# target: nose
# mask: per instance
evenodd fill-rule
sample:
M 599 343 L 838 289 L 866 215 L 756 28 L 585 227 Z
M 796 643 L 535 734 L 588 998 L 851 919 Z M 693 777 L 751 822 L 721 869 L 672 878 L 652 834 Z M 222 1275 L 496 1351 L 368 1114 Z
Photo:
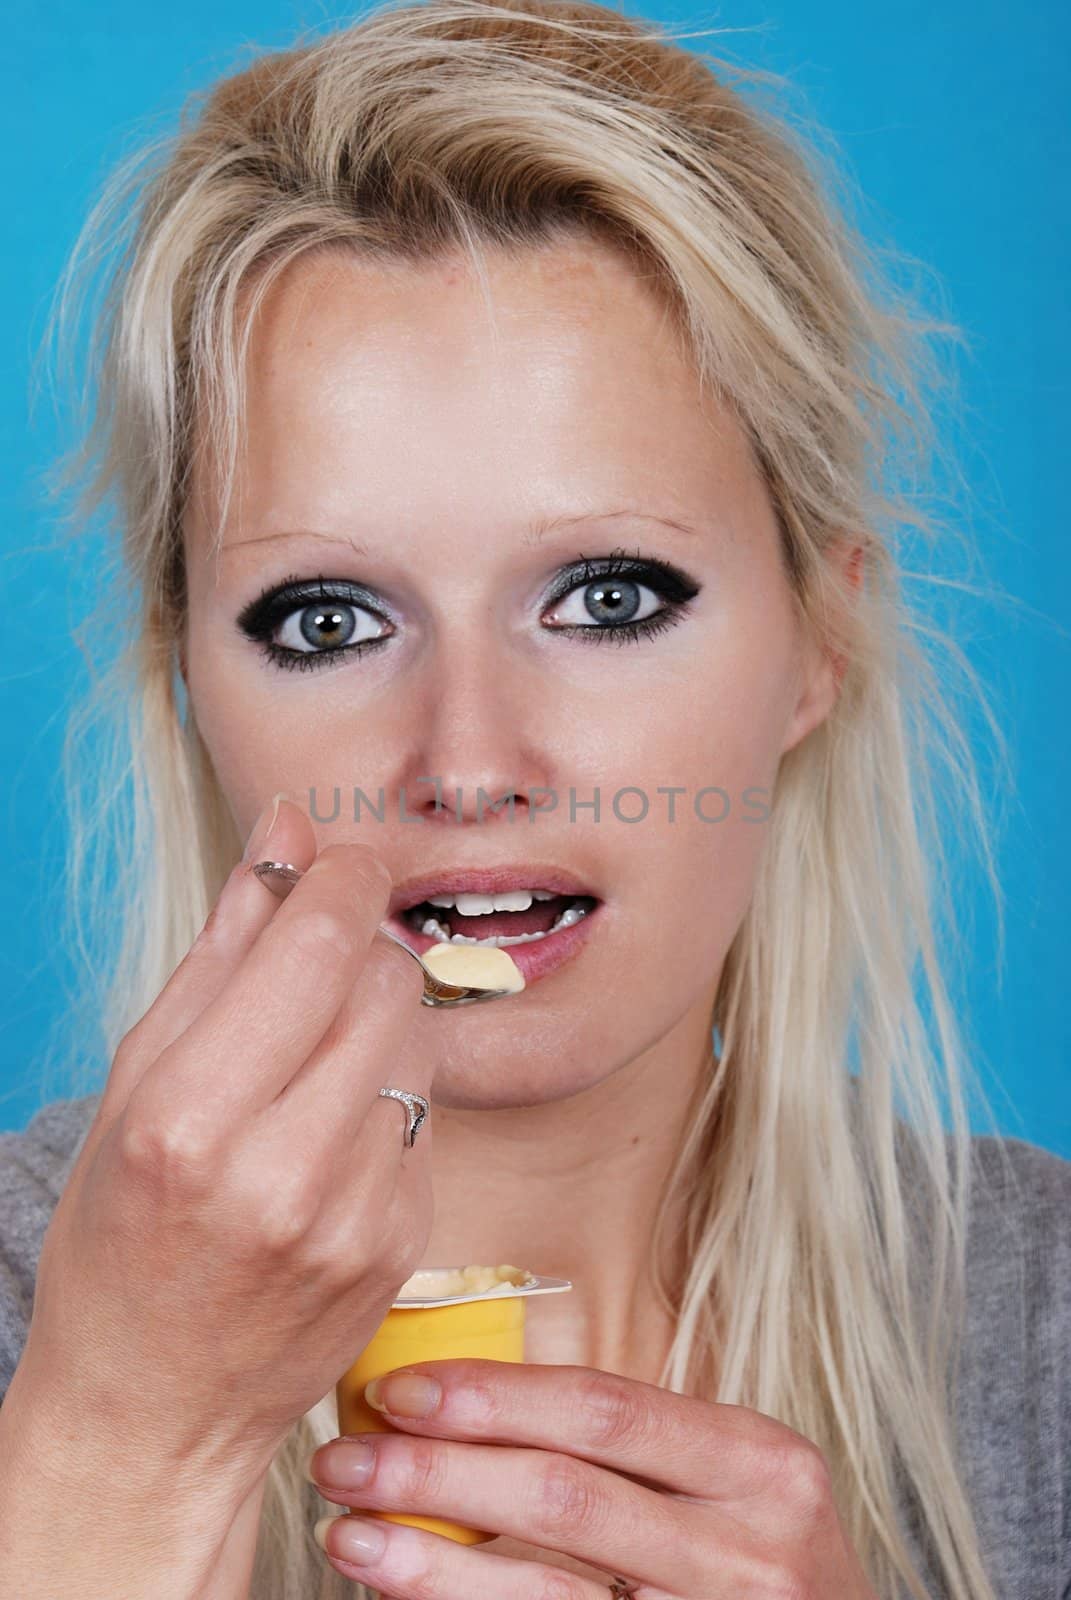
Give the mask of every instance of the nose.
M 529 820 L 529 813 L 551 789 L 552 754 L 541 745 L 536 729 L 541 725 L 536 667 L 510 660 L 500 646 L 455 651 L 448 663 L 441 656 L 427 667 L 427 677 L 416 698 L 419 705 L 402 777 L 407 814 L 428 821 L 492 825 Z

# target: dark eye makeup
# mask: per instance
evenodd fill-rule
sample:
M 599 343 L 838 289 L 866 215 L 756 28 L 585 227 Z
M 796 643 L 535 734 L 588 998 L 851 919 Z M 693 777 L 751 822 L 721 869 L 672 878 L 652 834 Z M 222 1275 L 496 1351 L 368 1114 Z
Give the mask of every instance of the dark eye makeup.
M 386 642 L 391 635 L 387 633 L 348 644 L 330 644 L 319 650 L 311 640 L 308 651 L 279 644 L 275 636 L 286 621 L 296 615 L 305 624 L 305 614 L 310 613 L 315 627 L 317 618 L 346 625 L 348 612 L 352 621 L 351 632 L 356 628 L 355 613 L 366 613 L 381 622 L 390 623 L 377 596 L 370 590 L 349 580 L 333 579 L 320 575 L 314 579 L 304 579 L 294 573 L 279 584 L 268 586 L 237 614 L 237 625 L 248 638 L 258 644 L 270 661 L 284 668 L 315 669 L 345 658 L 362 655 Z
M 280 583 L 268 586 L 237 614 L 237 626 L 276 665 L 286 669 L 315 670 L 381 649 L 393 636 L 395 624 L 376 593 L 362 584 L 320 575 L 311 580 L 294 573 Z M 702 587 L 671 562 L 618 549 L 599 559 L 581 555 L 558 573 L 542 604 L 542 613 L 559 605 L 580 588 L 591 623 L 555 622 L 548 630 L 595 644 L 636 642 L 664 631 L 681 620 Z M 320 629 L 341 631 L 346 638 L 358 629 L 362 613 L 390 630 L 352 643 L 327 643 L 321 649 L 309 635 Z M 614 615 L 638 609 L 637 592 L 646 587 L 664 602 L 657 612 L 633 620 L 617 621 Z M 307 650 L 279 644 L 276 634 L 296 614 L 301 633 L 311 647 Z

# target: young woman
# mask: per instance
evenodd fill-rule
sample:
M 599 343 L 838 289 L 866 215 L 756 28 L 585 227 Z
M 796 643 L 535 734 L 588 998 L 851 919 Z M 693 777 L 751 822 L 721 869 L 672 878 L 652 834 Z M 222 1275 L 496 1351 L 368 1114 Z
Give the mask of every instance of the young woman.
M 12 1596 L 302 1600 L 354 1594 L 413 1600 L 761 1600 L 985 1600 L 1067 1594 L 1070 1165 L 1036 1146 L 968 1131 L 967 1060 L 951 1007 L 937 919 L 937 773 L 944 762 L 985 839 L 974 772 L 900 584 L 899 538 L 929 525 L 898 482 L 924 458 L 929 326 L 896 297 L 792 137 L 712 60 L 599 5 L 435 0 L 383 10 L 219 82 L 173 142 L 115 179 L 71 269 L 131 225 L 101 323 L 98 405 L 83 455 L 86 509 L 115 494 L 123 533 L 114 702 L 130 728 L 121 768 L 99 768 L 103 812 L 75 811 L 73 896 L 94 892 L 82 852 L 115 841 L 94 893 L 121 938 L 104 1015 L 110 1067 L 102 1089 L 48 1106 L 4 1147 L 5 1401 L 0 1417 L 0 1588 Z M 513 1262 L 575 1285 L 529 1302 L 525 1363 L 430 1362 L 382 1395 L 393 1430 L 339 1441 L 333 1389 L 417 1268 Z M 419 969 L 378 926 L 412 945 L 504 938 L 527 980 L 519 996 L 454 1011 L 421 1007 Z M 476 1547 L 374 1515 L 409 1510 L 495 1531 Z M 412 1145 L 387 1086 L 426 1100 L 431 1112 Z M 266 859 L 304 870 L 283 900 L 251 868 Z

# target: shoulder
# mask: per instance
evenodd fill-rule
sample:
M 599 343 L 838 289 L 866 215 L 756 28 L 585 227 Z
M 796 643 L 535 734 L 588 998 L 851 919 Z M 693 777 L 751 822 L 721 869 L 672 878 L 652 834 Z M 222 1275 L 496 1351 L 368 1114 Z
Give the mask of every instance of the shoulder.
M 1045 1148 L 1020 1139 L 975 1134 L 971 1141 L 971 1199 L 967 1237 L 968 1293 L 972 1306 L 997 1314 L 1016 1312 L 1048 1325 L 1067 1343 L 1071 1329 L 1071 1162 Z
M 0 1132 L 0 1397 L 5 1392 L 23 1347 L 33 1305 L 34 1284 L 43 1236 L 100 1101 L 100 1093 L 75 1099 L 53 1101 L 41 1108 L 23 1130 Z
M 1036 1382 L 1071 1381 L 1071 1161 L 1042 1146 L 1011 1136 L 975 1133 L 965 1145 L 970 1168 L 964 1249 L 967 1336 L 971 1352 L 981 1365 L 981 1352 L 999 1359 L 987 1379 L 992 1394 L 1017 1381 L 1017 1374 Z M 916 1134 L 905 1124 L 897 1121 L 897 1157 L 913 1225 L 912 1260 L 918 1286 L 929 1291 L 934 1263 L 932 1246 L 935 1200 Z M 950 1171 L 956 1162 L 953 1135 L 945 1133 L 945 1147 Z
M 1071 1596 L 1071 1162 L 1039 1145 L 1004 1134 L 970 1134 L 963 1149 L 969 1173 L 964 1245 L 964 1301 L 954 1331 L 954 1358 L 945 1389 L 963 1485 L 981 1541 L 984 1560 L 999 1600 Z M 896 1162 L 910 1222 L 910 1262 L 921 1349 L 930 1328 L 937 1257 L 935 1219 L 947 1202 L 935 1193 L 919 1134 L 912 1124 L 896 1117 Z M 937 1569 L 924 1526 L 927 1520 L 912 1487 L 905 1489 L 906 1524 L 928 1575 Z M 946 1129 L 944 1146 L 950 1174 L 955 1166 L 956 1138 Z
M 972 1178 L 966 1250 L 966 1317 L 956 1408 L 962 1454 L 972 1483 L 974 1504 L 985 1509 L 985 1533 L 993 1544 L 995 1564 L 1006 1572 L 1007 1593 L 1060 1593 L 1070 1579 L 1071 1518 L 1071 1162 L 1042 1147 L 1019 1139 L 976 1134 L 971 1140 Z
M 985 1190 L 1013 1204 L 1025 1203 L 1041 1224 L 1060 1223 L 1067 1217 L 1067 1201 L 1071 1198 L 1071 1161 L 1044 1147 L 1018 1138 L 974 1134 L 971 1141 L 974 1174 L 984 1179 Z
M 0 1132 L 0 1222 L 16 1224 L 22 1215 L 55 1203 L 99 1104 L 100 1093 L 79 1098 L 53 1101 L 40 1108 L 23 1130 Z

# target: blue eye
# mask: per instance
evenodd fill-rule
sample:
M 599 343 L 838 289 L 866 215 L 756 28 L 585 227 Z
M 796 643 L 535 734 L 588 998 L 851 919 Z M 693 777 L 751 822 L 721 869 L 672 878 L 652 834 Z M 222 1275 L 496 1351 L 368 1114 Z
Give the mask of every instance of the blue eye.
M 238 615 L 238 625 L 248 637 L 258 643 L 270 660 L 286 669 L 310 670 L 326 665 L 344 656 L 360 655 L 391 637 L 394 627 L 373 604 L 373 596 L 358 585 L 321 578 L 311 582 L 293 578 L 264 592 Z
M 651 636 L 670 627 L 682 618 L 689 602 L 699 593 L 699 586 L 672 564 L 616 552 L 606 559 L 592 561 L 582 557 L 579 569 L 570 569 L 559 583 L 551 602 L 550 627 L 594 643 L 622 643 Z
M 296 575 L 265 590 L 239 613 L 236 623 L 246 636 L 257 644 L 272 663 L 286 669 L 314 670 L 379 649 L 395 634 L 395 624 L 384 613 L 374 593 L 357 583 L 320 577 L 307 581 Z M 548 631 L 566 633 L 589 642 L 626 642 L 659 633 L 678 622 L 701 587 L 670 563 L 614 551 L 608 557 L 591 560 L 583 556 L 560 573 L 542 615 Z
M 379 636 L 368 612 L 344 600 L 328 600 L 305 606 L 287 615 L 278 631 L 278 642 L 281 646 L 298 651 L 332 650 Z
M 603 624 L 619 627 L 649 618 L 658 608 L 658 597 L 650 587 L 628 578 L 602 578 L 577 587 L 566 596 L 564 601 L 555 607 L 556 623 L 565 626 L 593 626 Z

